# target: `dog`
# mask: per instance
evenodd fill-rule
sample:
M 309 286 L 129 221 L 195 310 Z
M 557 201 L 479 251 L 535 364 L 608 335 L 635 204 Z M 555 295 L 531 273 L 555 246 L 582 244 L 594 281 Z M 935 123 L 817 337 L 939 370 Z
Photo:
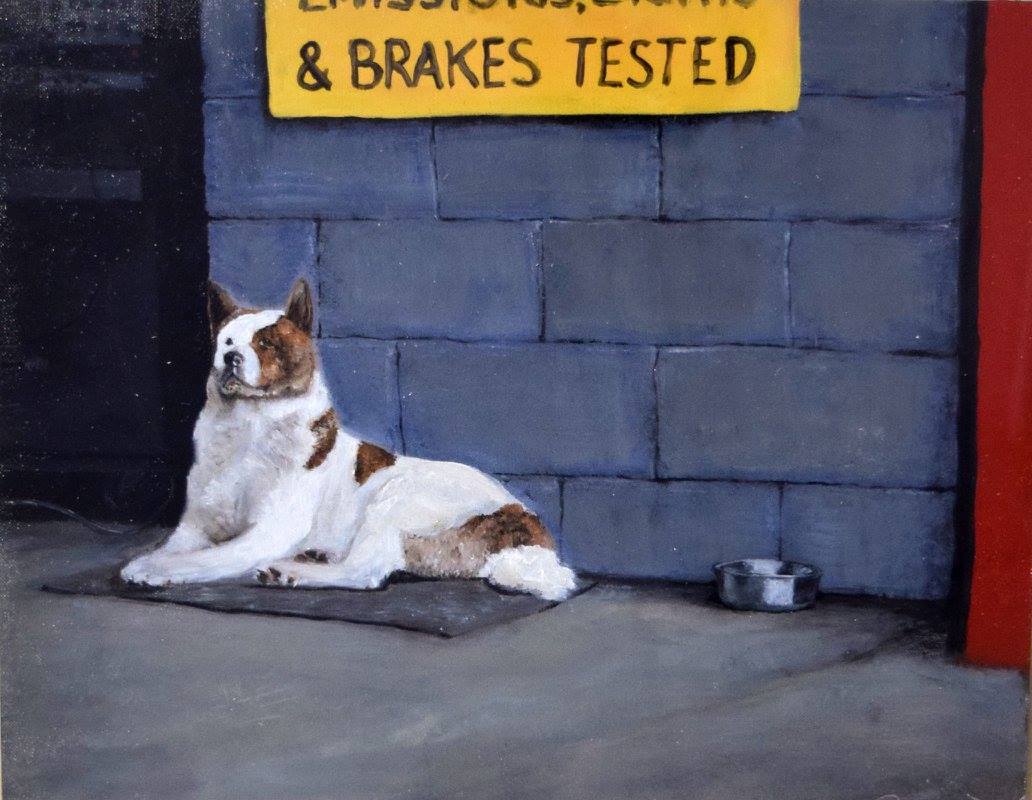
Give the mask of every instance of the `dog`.
M 209 281 L 206 294 L 214 358 L 206 386 L 206 401 L 194 428 L 195 461 L 188 475 L 186 508 L 176 529 L 160 547 L 129 562 L 119 573 L 127 583 L 157 586 L 246 578 L 271 586 L 376 589 L 399 570 L 427 578 L 482 578 L 499 589 L 532 594 L 550 601 L 564 600 L 575 588 L 575 574 L 557 558 L 555 541 L 543 523 L 497 480 L 469 466 L 399 455 L 360 439 L 342 427 L 323 376 L 312 335 L 314 310 L 311 289 L 303 277 L 294 283 L 283 311 L 241 307 L 220 285 Z

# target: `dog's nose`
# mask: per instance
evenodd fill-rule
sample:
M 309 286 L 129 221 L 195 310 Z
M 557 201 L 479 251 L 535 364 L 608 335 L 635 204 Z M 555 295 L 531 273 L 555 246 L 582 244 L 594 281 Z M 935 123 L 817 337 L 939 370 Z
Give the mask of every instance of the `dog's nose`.
M 224 363 L 227 368 L 234 368 L 242 363 L 243 359 L 242 355 L 236 351 L 226 352 L 224 356 Z

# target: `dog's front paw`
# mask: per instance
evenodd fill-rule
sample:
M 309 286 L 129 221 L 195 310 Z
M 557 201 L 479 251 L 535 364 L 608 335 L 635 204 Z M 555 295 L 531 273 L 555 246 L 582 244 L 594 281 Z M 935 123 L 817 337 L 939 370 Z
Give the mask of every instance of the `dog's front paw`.
M 314 563 L 327 564 L 330 560 L 330 556 L 328 552 L 315 549 L 308 549 L 294 556 L 294 561 L 300 563 Z
M 281 586 L 292 587 L 297 584 L 297 576 L 293 574 L 290 570 L 284 570 L 280 566 L 271 565 L 263 569 L 257 570 L 256 577 L 258 582 L 265 586 Z
M 165 573 L 156 559 L 150 556 L 143 556 L 128 563 L 120 572 L 121 581 L 138 586 L 168 586 L 173 582 L 170 576 Z

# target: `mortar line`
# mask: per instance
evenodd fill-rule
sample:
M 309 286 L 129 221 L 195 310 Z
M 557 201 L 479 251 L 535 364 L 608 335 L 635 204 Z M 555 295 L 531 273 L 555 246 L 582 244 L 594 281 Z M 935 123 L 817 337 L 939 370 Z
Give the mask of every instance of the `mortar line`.
M 430 125 L 430 138 L 429 142 L 431 162 L 431 179 L 434 202 L 434 217 L 439 220 L 441 219 L 441 205 L 439 185 L 438 165 L 436 143 L 436 121 L 431 120 Z
M 560 477 L 557 478 L 559 490 L 559 519 L 560 539 L 562 539 L 562 531 L 564 530 L 565 522 L 565 502 L 566 480 L 565 478 Z
M 792 309 L 791 264 L 792 223 L 788 223 L 784 234 L 783 273 L 783 287 L 785 307 L 784 328 L 785 339 L 788 346 L 792 346 L 794 339 Z
M 395 379 L 397 402 L 397 412 L 399 444 L 403 454 L 407 453 L 404 429 L 401 379 L 400 348 L 398 342 L 395 340 L 393 352 L 395 371 Z
M 534 228 L 536 260 L 535 276 L 537 283 L 537 287 L 539 318 L 539 341 L 544 342 L 546 338 L 546 306 L 547 300 L 545 288 L 543 226 L 543 221 L 535 221 Z
M 663 132 L 664 124 L 662 119 L 656 119 L 657 128 L 656 143 L 658 158 L 657 204 L 657 215 L 656 219 L 660 221 L 665 219 L 664 210 L 665 170 L 665 161 L 663 149 Z
M 325 222 L 377 222 L 381 223 L 423 221 L 438 221 L 444 223 L 483 222 L 567 222 L 589 225 L 632 221 L 674 226 L 713 222 L 732 223 L 790 223 L 794 224 L 823 223 L 847 226 L 867 226 L 916 231 L 957 227 L 963 220 L 959 217 L 945 217 L 910 219 L 883 217 L 772 216 L 768 217 L 747 216 L 731 217 L 726 215 L 671 217 L 665 215 L 659 219 L 639 214 L 615 214 L 603 216 L 524 216 L 487 213 L 476 216 L 448 215 L 429 213 L 389 215 L 335 215 L 331 213 L 319 216 Z M 313 215 L 302 213 L 233 213 L 217 212 L 208 215 L 208 222 L 254 221 L 259 222 L 294 222 L 311 220 Z
M 933 494 L 948 494 L 956 491 L 956 486 L 912 486 L 823 481 L 815 480 L 787 480 L 779 478 L 754 478 L 682 476 L 674 477 L 651 477 L 647 475 L 622 473 L 606 474 L 590 473 L 544 473 L 539 470 L 520 472 L 509 470 L 500 470 L 493 473 L 510 478 L 549 478 L 565 481 L 585 480 L 590 481 L 621 481 L 664 485 L 669 484 L 723 484 L 774 488 L 783 487 L 787 488 L 802 487 L 890 492 Z
M 657 478 L 660 458 L 659 425 L 658 373 L 658 362 L 661 350 L 655 346 L 652 358 L 651 368 L 652 414 L 650 436 L 652 440 L 652 479 Z
M 780 483 L 778 487 L 778 537 L 777 558 L 783 561 L 784 532 L 783 515 L 783 511 L 786 483 Z
M 322 261 L 322 222 L 320 218 L 314 219 L 315 233 L 315 261 L 313 266 L 314 272 L 314 277 L 316 284 L 317 308 L 322 308 L 323 292 Z M 317 312 L 318 316 L 317 338 L 323 339 L 323 322 L 322 315 Z
M 557 338 L 546 340 L 545 344 L 579 347 L 607 348 L 617 350 L 625 350 L 630 348 L 679 350 L 686 351 L 732 349 L 761 349 L 810 353 L 824 353 L 867 357 L 916 358 L 940 361 L 954 361 L 958 355 L 954 352 L 943 352 L 908 350 L 864 350 L 828 347 L 824 345 L 813 346 L 804 343 L 788 345 L 775 342 L 744 342 L 688 343 L 642 342 L 586 339 Z M 322 335 L 327 341 L 342 340 L 438 342 L 452 344 L 490 346 L 523 346 L 542 343 L 540 339 L 465 339 L 443 336 L 379 336 L 355 333 Z

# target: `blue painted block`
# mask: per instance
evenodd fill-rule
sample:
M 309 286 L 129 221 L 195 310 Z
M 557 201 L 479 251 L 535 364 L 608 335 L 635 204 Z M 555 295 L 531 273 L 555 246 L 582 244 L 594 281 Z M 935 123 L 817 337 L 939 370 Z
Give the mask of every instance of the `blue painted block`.
M 909 228 L 811 223 L 793 225 L 790 258 L 793 336 L 801 344 L 836 348 L 919 351 L 949 353 L 955 350 L 957 322 L 957 288 L 960 256 L 958 232 L 955 227 Z
M 557 541 L 561 543 L 561 492 L 559 482 L 556 478 L 537 476 L 499 476 L 508 489 L 531 510 L 536 513 Z
M 443 122 L 437 124 L 435 139 L 441 216 L 462 218 L 491 217 L 522 219 L 633 216 L 655 217 L 658 212 L 659 165 L 656 124 L 649 122 L 546 122 L 523 120 L 509 120 L 502 122 Z
M 287 220 L 226 220 L 210 222 L 209 228 L 210 277 L 225 287 L 243 305 L 266 308 L 282 307 L 294 280 L 301 275 L 308 278 L 314 289 L 316 250 L 316 226 L 314 222 Z
M 403 427 L 407 448 L 412 454 L 465 462 L 493 472 L 524 474 L 595 474 L 650 476 L 653 456 L 652 352 L 648 349 L 541 344 L 531 345 L 468 345 L 453 343 L 412 341 L 399 343 Z
M 401 445 L 395 345 L 391 342 L 349 339 L 318 342 L 322 367 L 332 394 L 337 412 L 343 426 L 360 438 L 382 446 L 394 452 L 401 452 Z
M 254 0 L 203 0 L 201 10 L 201 44 L 205 69 L 204 82 L 204 95 L 209 98 L 258 97 L 263 93 L 265 68 L 263 23 L 260 9 L 262 4 Z
M 948 594 L 953 554 L 953 494 L 899 490 L 882 490 L 819 486 L 786 486 L 783 501 L 783 557 L 815 564 L 823 571 L 822 590 L 918 599 L 942 599 Z
M 361 335 L 375 337 L 443 337 L 455 339 L 538 339 L 540 316 L 536 269 L 537 251 L 533 227 L 529 223 L 408 221 L 404 222 L 350 222 L 326 223 L 322 226 L 320 267 L 322 286 L 323 334 L 334 336 Z
M 956 465 L 955 411 L 956 401 L 956 364 L 949 359 L 786 350 L 775 348 L 715 348 L 662 351 L 657 366 L 659 450 L 658 472 L 661 477 L 724 478 L 840 483 L 915 488 L 952 486 Z
M 550 339 L 677 344 L 785 342 L 787 300 L 783 281 L 788 229 L 784 223 L 738 222 L 710 222 L 679 224 L 622 221 L 605 223 L 547 223 L 543 231 L 546 315 L 546 336 Z
M 913 95 L 960 92 L 966 89 L 967 3 L 932 0 L 803 0 L 801 12 L 803 91 L 833 94 L 880 95 L 900 94 Z
M 424 121 L 399 122 L 362 120 L 276 120 L 266 116 L 257 100 L 221 100 L 205 102 L 205 164 L 208 210 L 212 216 L 377 218 L 431 215 L 434 209 L 428 123 Z
M 728 115 L 663 122 L 663 212 L 669 218 L 858 219 L 941 220 L 959 216 L 964 108 L 964 98 L 951 96 L 931 99 L 863 99 L 836 97 L 803 97 L 798 113 Z
M 743 557 L 776 557 L 778 549 L 778 489 L 771 485 L 678 482 L 666 483 L 588 478 L 566 480 L 563 490 L 564 512 L 563 553 L 573 567 L 581 571 L 621 576 L 701 581 L 713 580 L 712 564 Z

